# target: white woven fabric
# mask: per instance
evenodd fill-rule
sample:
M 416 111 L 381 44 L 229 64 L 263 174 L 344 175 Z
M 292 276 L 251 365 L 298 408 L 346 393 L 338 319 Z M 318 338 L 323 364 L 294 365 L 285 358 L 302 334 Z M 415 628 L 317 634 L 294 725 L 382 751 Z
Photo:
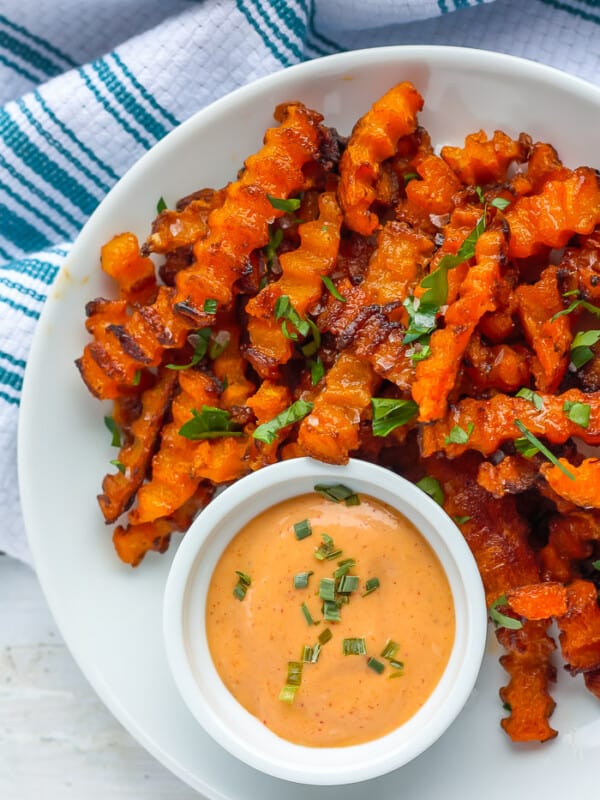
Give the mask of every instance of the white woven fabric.
M 104 0 L 95 3 L 88 0 L 0 0 L 0 317 L 0 504 L 4 519 L 0 535 L 0 550 L 29 561 L 20 511 L 16 475 L 16 436 L 20 391 L 31 338 L 45 298 L 62 260 L 84 222 L 119 177 L 153 144 L 198 109 L 242 84 L 306 59 L 343 50 L 380 45 L 426 43 L 471 46 L 510 53 L 550 64 L 600 84 L 600 0 L 333 0 Z

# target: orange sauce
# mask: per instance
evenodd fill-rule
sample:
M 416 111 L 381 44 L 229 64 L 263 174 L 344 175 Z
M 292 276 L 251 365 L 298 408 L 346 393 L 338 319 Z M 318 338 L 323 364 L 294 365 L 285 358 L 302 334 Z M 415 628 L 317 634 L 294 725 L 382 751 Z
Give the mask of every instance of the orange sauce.
M 307 746 L 345 746 L 372 740 L 389 733 L 413 716 L 429 697 L 443 673 L 453 645 L 455 625 L 454 608 L 449 584 L 439 561 L 425 539 L 407 519 L 383 503 L 361 494 L 359 506 L 339 505 L 315 493 L 286 500 L 257 515 L 233 538 L 218 562 L 208 590 L 206 617 L 208 642 L 213 661 L 226 687 L 243 706 L 283 739 Z M 318 590 L 321 578 L 331 577 L 340 560 L 353 557 L 357 563 L 349 572 L 360 577 L 360 587 L 340 609 L 341 622 L 324 622 Z M 301 684 L 291 705 L 279 699 L 280 690 L 286 684 L 288 661 L 300 661 L 303 645 L 315 646 L 320 632 L 328 627 L 334 636 L 322 646 L 317 663 L 303 663 Z M 313 554 L 322 542 L 321 534 L 326 532 L 343 552 L 336 559 L 320 561 Z M 380 654 L 389 639 L 401 645 L 395 658 L 405 664 L 400 677 L 389 679 L 396 671 Z M 342 642 L 347 637 L 364 637 L 368 655 L 343 655 Z M 253 580 L 243 601 L 233 596 L 237 569 L 247 574 Z M 293 525 L 307 518 L 312 525 L 312 535 L 297 541 Z M 306 589 L 294 589 L 294 574 L 314 570 Z M 371 655 L 386 666 L 380 675 L 366 664 Z M 379 578 L 379 588 L 363 597 L 367 579 Z M 304 601 L 318 625 L 308 625 L 300 607 Z

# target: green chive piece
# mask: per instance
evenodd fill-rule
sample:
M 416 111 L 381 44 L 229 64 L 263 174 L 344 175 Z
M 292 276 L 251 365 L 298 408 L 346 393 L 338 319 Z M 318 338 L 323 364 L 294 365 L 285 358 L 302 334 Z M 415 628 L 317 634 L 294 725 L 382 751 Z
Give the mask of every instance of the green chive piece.
M 210 327 L 197 330 L 195 335 L 196 339 L 194 353 L 190 362 L 186 364 L 179 365 L 175 364 L 167 364 L 166 367 L 172 370 L 186 370 L 198 364 L 203 359 L 207 352 L 212 331 Z
M 394 659 L 390 659 L 389 662 L 389 666 L 394 669 L 397 670 L 403 670 L 404 666 L 404 663 L 400 661 Z
M 430 357 L 431 353 L 431 348 L 429 344 L 422 344 L 419 349 L 414 352 L 410 355 L 411 361 L 414 363 L 425 360 Z
M 350 637 L 348 638 L 344 638 L 342 642 L 342 651 L 344 655 L 366 655 L 367 652 L 365 639 L 361 637 Z
M 591 408 L 589 404 L 577 402 L 573 402 L 566 400 L 563 406 L 563 410 L 566 414 L 568 418 L 576 424 L 584 428 L 588 428 L 589 424 Z
M 311 375 L 311 383 L 313 386 L 317 385 L 324 376 L 325 372 L 325 368 L 321 359 L 318 355 L 316 359 L 309 359 L 307 362 L 307 366 L 309 366 Z
M 301 347 L 302 354 L 307 357 L 315 354 L 318 350 L 321 344 L 321 334 L 319 329 L 312 319 L 307 316 L 306 321 L 312 334 L 313 338 Z
M 582 299 L 579 299 L 574 301 L 565 309 L 558 312 L 551 317 L 550 322 L 551 322 L 564 315 L 568 315 L 579 308 L 583 308 L 592 314 L 598 317 L 600 316 L 600 308 Z M 563 294 L 563 297 L 571 296 L 574 294 L 579 294 L 578 290 L 573 290 L 573 292 L 567 292 Z
M 139 369 L 135 371 L 132 381 L 132 385 L 135 386 L 139 386 L 141 378 L 141 370 Z
M 335 601 L 323 601 L 323 617 L 325 621 L 332 622 L 337 622 L 341 621 L 340 609 Z
M 445 437 L 444 444 L 466 444 L 468 441 L 474 429 L 474 424 L 469 421 L 466 431 L 458 425 L 453 426 L 448 436 Z
M 442 487 L 438 480 L 430 476 L 426 476 L 418 481 L 415 485 L 431 497 L 436 502 L 440 505 L 443 505 L 445 499 Z
M 235 586 L 234 585 L 233 593 L 240 601 L 244 599 L 246 595 L 248 587 L 251 585 L 251 578 L 247 574 L 237 570 L 236 569 L 235 574 L 239 577 Z
M 507 605 L 507 598 L 505 594 L 495 600 L 488 609 L 489 615 L 493 622 L 498 626 L 513 630 L 520 630 L 523 626 L 521 621 L 508 616 L 502 613 L 498 609 L 499 607 Z
M 538 394 L 532 390 L 528 388 L 522 388 L 517 392 L 516 396 L 527 400 L 533 404 L 537 410 L 542 410 L 544 406 L 544 402 L 542 397 Z
M 112 416 L 105 416 L 104 421 L 105 425 L 109 431 L 112 435 L 111 446 L 121 448 L 121 440 L 120 431 L 118 426 Z
M 337 289 L 334 284 L 332 280 L 327 276 L 321 275 L 321 279 L 329 293 L 336 299 L 341 302 L 346 303 L 347 299 L 342 296 Z
M 531 458 L 536 455 L 539 451 L 536 445 L 531 443 L 529 439 L 525 437 L 518 437 L 514 442 L 515 449 L 523 456 L 527 458 Z
M 368 579 L 365 584 L 365 592 L 361 595 L 364 597 L 376 590 L 380 586 L 380 582 L 378 578 L 374 577 L 375 578 Z
M 207 298 L 204 303 L 203 310 L 205 313 L 212 314 L 216 314 L 218 305 L 218 301 L 213 298 Z
M 229 412 L 223 409 L 210 406 L 202 406 L 200 413 L 195 409 L 191 409 L 192 417 L 179 430 L 179 435 L 191 440 L 200 440 L 227 437 L 239 437 L 244 436 L 244 432 L 236 428 Z
M 157 201 L 156 208 L 158 214 L 162 213 L 163 211 L 167 209 L 167 205 L 165 201 L 163 196 L 160 196 L 159 200 Z
M 281 690 L 278 697 L 280 701 L 292 704 L 294 701 L 296 693 L 299 687 L 298 686 L 286 684 Z
M 286 684 L 294 686 L 299 686 L 301 682 L 303 665 L 302 662 L 296 661 L 289 661 L 288 664 L 287 679 Z
M 340 580 L 338 586 L 337 591 L 341 593 L 349 593 L 357 591 L 359 587 L 360 581 L 359 576 L 343 575 Z
M 420 176 L 415 172 L 407 172 L 409 173 L 405 173 L 403 177 L 404 183 L 406 185 L 412 180 L 421 180 Z
M 309 583 L 309 579 L 312 574 L 313 576 L 313 571 L 306 571 L 294 575 L 293 581 L 295 589 L 307 588 Z
M 320 581 L 319 592 L 319 596 L 322 600 L 327 601 L 335 601 L 335 580 L 328 578 L 322 578 Z
M 342 550 L 336 548 L 333 538 L 327 534 L 322 533 L 322 544 L 314 552 L 314 556 L 319 560 L 332 560 L 342 553 Z
M 295 536 L 297 540 L 301 540 L 308 537 L 312 535 L 312 529 L 310 521 L 307 518 L 299 522 L 293 524 Z
M 301 609 L 307 623 L 310 626 L 319 624 L 319 621 L 315 621 L 312 616 L 305 602 L 301 603 Z
M 304 645 L 302 650 L 301 657 L 301 661 L 304 663 L 311 663 L 313 656 L 314 652 L 314 648 L 310 646 Z
M 338 562 L 338 567 L 333 574 L 336 581 L 346 575 L 352 567 L 353 568 L 356 564 L 356 560 L 352 558 L 348 558 Z
M 267 194 L 268 199 L 273 208 L 286 212 L 291 212 L 297 210 L 300 206 L 301 202 L 300 199 L 294 198 L 285 199 L 283 198 L 277 198 Z
M 600 560 L 596 560 L 592 562 L 592 567 L 595 569 L 600 571 Z
M 471 520 L 471 516 L 454 516 L 453 518 L 456 524 L 460 526 L 466 523 Z
M 280 430 L 299 421 L 309 414 L 313 407 L 313 403 L 300 399 L 291 404 L 288 408 L 269 421 L 258 426 L 252 434 L 254 439 L 270 444 L 275 441 Z
M 333 502 L 339 503 L 343 501 L 348 506 L 352 506 L 361 504 L 358 496 L 353 490 L 342 484 L 330 485 L 318 484 L 314 486 L 314 490 Z
M 418 406 L 416 402 L 410 399 L 379 398 L 371 397 L 372 415 L 372 429 L 373 435 L 383 437 L 388 436 L 392 431 L 414 419 L 418 413 Z
M 114 466 L 123 474 L 125 474 L 126 470 L 126 468 L 124 464 L 119 460 L 115 459 L 110 461 L 110 463 Z
M 333 635 L 330 628 L 325 628 L 320 634 L 318 638 L 319 644 L 322 646 L 328 642 L 332 639 Z
M 271 267 L 276 256 L 276 252 L 283 240 L 283 231 L 279 228 L 274 228 L 273 226 L 269 226 L 269 240 L 263 249 L 263 251 L 268 270 Z M 266 284 L 266 275 L 264 279 Z
M 515 424 L 519 430 L 523 433 L 524 437 L 555 466 L 559 468 L 566 476 L 572 480 L 575 480 L 575 477 L 534 434 L 532 434 L 520 420 L 515 420 Z M 522 450 L 519 451 L 524 454 Z
M 293 325 L 301 336 L 307 336 L 310 331 L 310 326 L 308 322 L 300 316 L 294 308 L 289 295 L 281 295 L 276 301 L 274 308 L 274 315 L 276 320 L 282 320 L 281 329 L 286 338 L 297 340 L 298 336 L 294 331 L 290 332 L 287 327 L 287 323 Z
M 390 639 L 389 638 L 380 654 L 380 656 L 389 660 L 393 659 L 397 653 L 400 647 L 398 643 Z
M 379 674 L 383 673 L 385 666 L 382 662 L 377 659 L 373 657 L 369 657 L 367 661 L 367 666 L 374 671 Z
M 226 330 L 222 330 L 213 335 L 209 341 L 208 350 L 208 357 L 212 360 L 217 359 L 227 348 L 231 339 L 231 333 Z

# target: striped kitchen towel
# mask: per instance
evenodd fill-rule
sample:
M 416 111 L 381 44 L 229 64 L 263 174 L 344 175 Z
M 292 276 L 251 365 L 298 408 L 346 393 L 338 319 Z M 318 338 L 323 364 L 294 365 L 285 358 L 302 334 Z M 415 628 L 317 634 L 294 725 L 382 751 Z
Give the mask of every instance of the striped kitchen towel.
M 98 3 L 87 0 L 0 0 L 0 501 L 4 522 L 0 531 L 0 549 L 25 560 L 29 559 L 19 507 L 16 471 L 16 428 L 20 393 L 29 347 L 47 292 L 78 231 L 118 178 L 149 148 L 193 112 L 236 87 L 300 61 L 344 50 L 390 44 L 452 44 L 502 51 L 548 63 L 600 84 L 600 0 L 325 0 L 102 0 Z

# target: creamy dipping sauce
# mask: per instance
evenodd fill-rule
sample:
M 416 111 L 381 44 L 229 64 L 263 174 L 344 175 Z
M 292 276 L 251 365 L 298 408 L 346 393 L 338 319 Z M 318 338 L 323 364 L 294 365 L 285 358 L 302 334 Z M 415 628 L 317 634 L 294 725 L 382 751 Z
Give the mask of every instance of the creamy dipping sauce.
M 234 537 L 219 560 L 209 586 L 206 610 L 207 637 L 214 664 L 225 685 L 237 700 L 272 731 L 290 742 L 313 747 L 347 746 L 376 739 L 399 727 L 418 711 L 432 693 L 447 664 L 454 641 L 455 619 L 451 590 L 441 564 L 426 540 L 406 518 L 385 504 L 362 494 L 359 505 L 338 504 L 314 492 L 281 502 L 256 516 Z M 360 576 L 360 586 L 340 608 L 341 622 L 324 622 L 319 594 L 320 579 L 331 578 L 340 561 L 349 557 L 357 561 L 348 574 Z M 301 682 L 292 704 L 278 699 L 287 679 L 289 661 L 301 661 L 303 645 L 314 646 L 325 627 L 330 629 L 333 637 L 321 647 L 317 663 L 303 663 Z M 322 532 L 332 537 L 341 554 L 332 560 L 318 560 L 313 553 L 322 543 Z M 400 645 L 394 659 L 403 663 L 402 675 L 390 680 L 396 671 L 381 653 L 389 639 Z M 368 655 L 343 655 L 343 638 L 364 638 Z M 248 575 L 252 581 L 242 601 L 232 593 L 238 579 L 236 569 Z M 300 540 L 295 537 L 294 524 L 309 519 L 313 534 Z M 307 589 L 294 588 L 294 575 L 312 570 Z M 364 597 L 366 581 L 378 577 L 379 587 Z M 373 657 L 386 668 L 380 674 L 368 666 L 368 657 Z M 309 625 L 300 607 L 305 604 L 318 625 Z

